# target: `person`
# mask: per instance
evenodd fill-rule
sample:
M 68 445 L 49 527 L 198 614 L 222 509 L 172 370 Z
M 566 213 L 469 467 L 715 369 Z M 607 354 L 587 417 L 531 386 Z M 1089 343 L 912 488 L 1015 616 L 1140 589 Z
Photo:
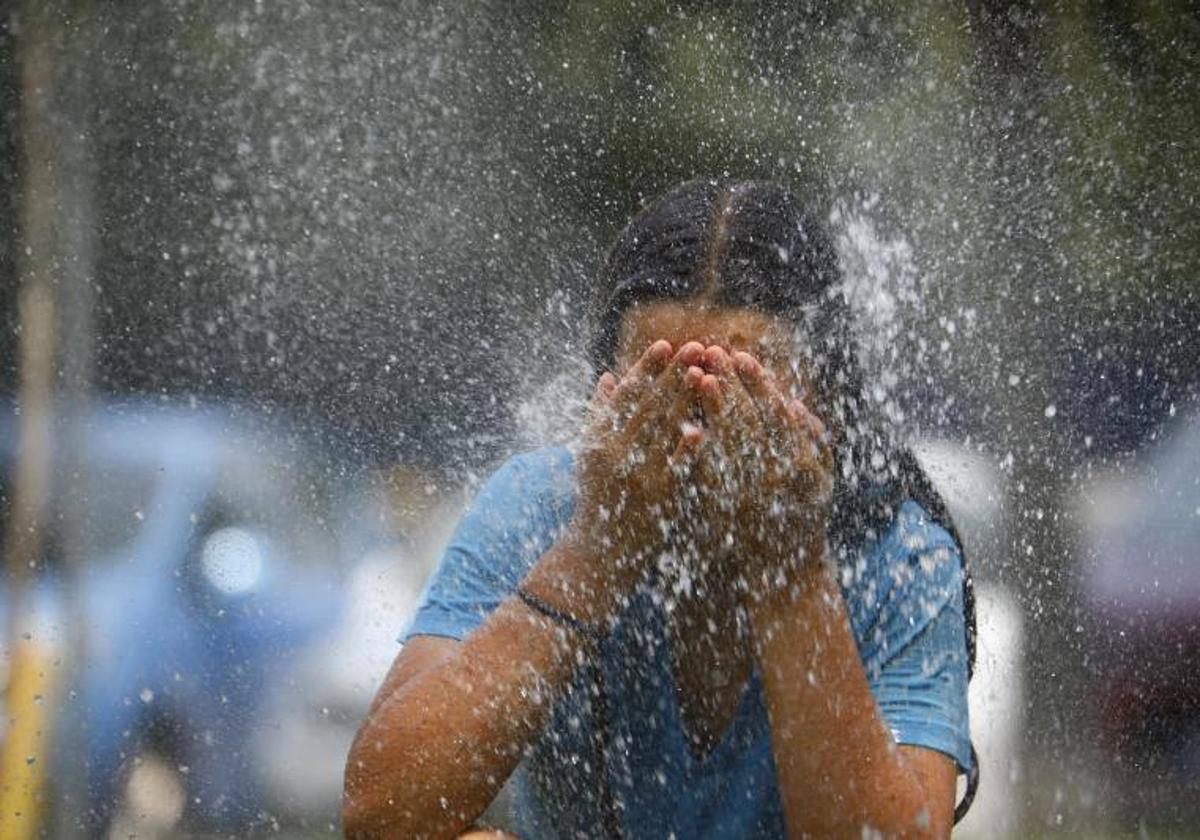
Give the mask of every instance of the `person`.
M 348 836 L 453 836 L 471 829 L 507 781 L 514 818 L 504 829 L 523 837 L 763 837 L 864 834 L 947 836 L 953 823 L 957 774 L 972 767 L 966 698 L 969 661 L 960 545 L 936 495 L 865 396 L 833 242 L 792 193 L 778 184 L 719 180 L 689 181 L 635 216 L 609 255 L 600 288 L 593 358 L 598 377 L 579 442 L 513 456 L 483 485 L 452 537 L 399 654 L 354 742 L 347 761 L 343 821 Z

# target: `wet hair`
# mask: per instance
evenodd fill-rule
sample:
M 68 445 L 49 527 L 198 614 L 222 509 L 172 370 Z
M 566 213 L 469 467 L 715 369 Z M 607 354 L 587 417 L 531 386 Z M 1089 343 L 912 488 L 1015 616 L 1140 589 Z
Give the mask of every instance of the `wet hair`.
M 958 533 L 944 503 L 910 449 L 901 445 L 867 400 L 835 246 L 830 234 L 790 190 L 772 182 L 699 179 L 679 185 L 637 214 L 624 229 L 608 256 L 594 300 L 595 331 L 589 355 L 596 376 L 613 367 L 622 320 L 633 305 L 666 300 L 692 300 L 714 305 L 747 308 L 791 322 L 803 343 L 815 378 L 817 415 L 835 420 L 845 434 L 837 449 L 836 475 L 828 537 L 836 562 L 849 569 L 869 541 L 884 531 L 905 499 L 912 499 L 951 534 L 964 560 L 964 606 L 969 675 L 973 670 L 976 640 L 973 586 Z M 978 783 L 978 760 L 974 760 L 966 796 L 956 809 L 956 823 L 968 808 Z

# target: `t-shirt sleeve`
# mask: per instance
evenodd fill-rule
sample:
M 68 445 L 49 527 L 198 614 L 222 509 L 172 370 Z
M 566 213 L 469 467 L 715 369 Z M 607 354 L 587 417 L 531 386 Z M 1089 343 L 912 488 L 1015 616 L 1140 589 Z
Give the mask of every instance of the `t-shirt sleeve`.
M 563 465 L 549 453 L 539 452 L 516 456 L 508 460 L 486 481 L 463 514 L 425 589 L 415 616 L 400 637 L 403 642 L 416 635 L 436 635 L 461 640 L 475 629 L 511 593 L 521 578 L 553 542 L 556 530 L 569 512 Z
M 904 528 L 900 540 L 906 554 L 891 564 L 892 584 L 886 604 L 880 605 L 878 638 L 882 641 L 868 666 L 868 677 L 882 715 L 897 743 L 924 746 L 952 756 L 963 773 L 972 766 L 967 695 L 968 674 L 963 595 L 963 569 L 959 548 L 945 530 L 925 519 L 923 512 L 917 509 L 903 511 L 921 524 Z

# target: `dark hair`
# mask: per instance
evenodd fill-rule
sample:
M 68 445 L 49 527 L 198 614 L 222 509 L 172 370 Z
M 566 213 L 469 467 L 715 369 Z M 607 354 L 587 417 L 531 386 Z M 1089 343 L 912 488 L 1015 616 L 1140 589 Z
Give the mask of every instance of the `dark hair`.
M 818 414 L 825 412 L 845 431 L 840 445 L 829 535 L 830 544 L 839 563 L 851 561 L 890 521 L 902 502 L 911 498 L 950 533 L 961 550 L 962 543 L 943 501 L 910 450 L 899 443 L 879 417 L 871 413 L 856 352 L 850 312 L 842 287 L 836 249 L 830 234 L 789 189 L 770 182 L 699 179 L 677 186 L 631 219 L 609 254 L 595 298 L 595 332 L 589 355 L 596 376 L 613 365 L 622 318 L 633 305 L 664 299 L 692 299 L 755 310 L 793 322 L 807 344 L 818 392 Z M 975 619 L 973 589 L 963 554 L 968 672 L 972 671 L 975 657 Z M 968 808 L 978 781 L 976 760 L 966 797 L 956 811 L 956 822 Z

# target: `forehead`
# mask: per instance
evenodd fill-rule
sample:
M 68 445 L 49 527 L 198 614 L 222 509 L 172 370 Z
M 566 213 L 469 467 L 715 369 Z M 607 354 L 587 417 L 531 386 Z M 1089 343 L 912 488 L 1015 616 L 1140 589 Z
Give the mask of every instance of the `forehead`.
M 655 340 L 666 339 L 676 346 L 691 341 L 749 350 L 781 349 L 791 343 L 792 330 L 786 321 L 748 308 L 717 306 L 705 303 L 685 301 L 657 301 L 632 307 L 623 318 L 619 338 L 619 350 L 639 352 Z

